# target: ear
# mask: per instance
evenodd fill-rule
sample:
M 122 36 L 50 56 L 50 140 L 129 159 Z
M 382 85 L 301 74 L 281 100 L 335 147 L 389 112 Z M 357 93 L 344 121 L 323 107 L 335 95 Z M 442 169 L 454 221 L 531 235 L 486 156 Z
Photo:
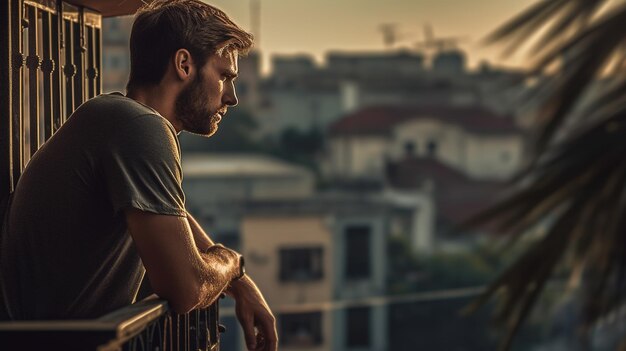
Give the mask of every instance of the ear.
M 188 79 L 194 75 L 195 66 L 192 57 L 190 53 L 187 49 L 180 49 L 175 52 L 174 57 L 174 68 L 176 76 L 180 79 L 184 81 Z

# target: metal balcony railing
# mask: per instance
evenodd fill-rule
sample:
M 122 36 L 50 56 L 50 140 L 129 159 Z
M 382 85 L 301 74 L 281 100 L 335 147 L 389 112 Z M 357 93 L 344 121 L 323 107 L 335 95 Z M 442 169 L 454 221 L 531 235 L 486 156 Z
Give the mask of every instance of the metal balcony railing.
M 130 14 L 141 4 L 141 0 L 1 0 L 0 5 L 0 203 L 5 204 L 29 159 L 47 139 L 51 137 L 65 121 L 66 117 L 87 99 L 101 93 L 101 17 Z M 178 315 L 170 311 L 167 302 L 152 297 L 97 319 L 72 321 L 21 321 L 0 323 L 0 350 L 41 350 L 215 350 L 219 349 L 218 303 L 207 309 L 193 311 L 185 315 Z
M 65 122 L 65 118 L 87 99 L 95 96 L 101 92 L 101 14 L 83 7 L 74 6 L 65 1 L 45 0 L 4 0 L 0 6 L 0 68 L 0 167 L 0 187 L 4 199 L 13 189 L 26 163 L 42 144 Z
M 178 315 L 170 311 L 167 302 L 153 296 L 142 301 L 118 310 L 97 319 L 89 320 L 0 322 L 0 348 L 10 350 L 59 350 L 110 351 L 119 350 L 130 351 L 149 350 L 158 351 L 219 350 L 219 344 L 217 304 L 208 309 L 196 310 L 184 315 Z

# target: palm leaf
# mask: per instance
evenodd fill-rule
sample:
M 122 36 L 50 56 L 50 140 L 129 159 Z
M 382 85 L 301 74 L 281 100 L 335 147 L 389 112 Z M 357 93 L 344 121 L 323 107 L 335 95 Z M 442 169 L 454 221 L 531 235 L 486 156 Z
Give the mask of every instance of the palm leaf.
M 530 74 L 541 77 L 542 84 L 539 90 L 544 97 L 537 115 L 537 130 L 533 145 L 531 161 L 515 180 L 516 189 L 498 204 L 469 220 L 469 226 L 491 221 L 502 233 L 515 240 L 530 233 L 532 229 L 542 228 L 545 234 L 498 277 L 471 306 L 473 310 L 495 296 L 501 304 L 494 318 L 508 330 L 500 346 L 504 350 L 509 348 L 513 338 L 557 268 L 567 263 L 571 274 L 581 274 L 584 312 L 584 326 L 589 327 L 598 319 L 624 302 L 622 297 L 626 291 L 626 113 L 626 75 L 618 70 L 624 68 L 626 32 L 622 27 L 626 20 L 626 7 L 623 3 L 613 6 L 611 11 L 602 11 L 610 2 L 606 0 L 546 0 L 538 3 L 496 31 L 488 38 L 488 42 L 505 42 L 509 44 L 507 53 L 538 36 L 538 41 L 533 47 L 536 63 Z M 580 105 L 581 98 L 592 98 L 590 104 Z

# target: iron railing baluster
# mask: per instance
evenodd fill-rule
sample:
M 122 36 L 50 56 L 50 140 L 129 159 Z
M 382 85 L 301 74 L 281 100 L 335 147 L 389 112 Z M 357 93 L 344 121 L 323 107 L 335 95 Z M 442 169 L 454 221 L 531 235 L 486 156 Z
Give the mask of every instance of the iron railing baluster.
M 11 21 L 11 43 L 12 63 L 11 67 L 12 111 L 11 131 L 12 147 L 12 191 L 17 183 L 23 167 L 23 154 L 22 131 L 23 127 L 22 120 L 23 113 L 22 86 L 22 68 L 24 64 L 24 57 L 22 53 L 22 11 L 23 5 L 20 0 L 8 0 L 12 2 Z
M 219 328 L 218 303 L 216 302 L 207 309 L 209 324 L 209 337 L 211 345 L 216 345 L 219 341 Z
M 63 109 L 62 104 L 63 99 L 62 94 L 63 87 L 62 82 L 63 66 L 61 60 L 61 37 L 63 28 L 62 27 L 62 3 L 59 2 L 57 6 L 57 10 L 56 14 L 52 16 L 52 37 L 51 35 L 52 41 L 52 59 L 55 65 L 55 69 L 52 73 L 52 89 L 53 93 L 52 100 L 53 109 L 52 122 L 52 134 L 61 127 Z
M 40 141 L 39 114 L 39 85 L 38 72 L 41 65 L 41 60 L 38 54 L 38 11 L 36 7 L 26 5 L 28 20 L 28 56 L 26 62 L 26 66 L 28 69 L 29 107 L 30 157 L 38 150 Z
M 12 32 L 14 29 L 11 16 L 15 1 L 0 1 L 0 44 L 0 66 L 9 68 L 7 69 L 0 69 L 0 127 L 0 167 L 0 202 L 7 198 L 12 189 L 13 184 L 12 179 L 12 140 L 11 136 L 12 116 L 12 91 L 11 87 L 13 67 L 12 60 L 13 55 Z
M 85 69 L 84 60 L 85 53 L 84 40 L 84 35 L 83 31 L 84 27 L 84 11 L 81 7 L 79 10 L 79 22 L 72 22 L 73 32 L 72 38 L 71 36 L 73 52 L 73 62 L 76 68 L 74 79 L 74 98 L 73 111 L 84 102 Z
M 95 28 L 95 54 L 97 74 L 96 77 L 96 95 L 102 94 L 102 59 L 101 55 L 102 37 L 102 32 L 101 28 Z
M 88 50 L 87 51 L 87 57 L 88 67 L 86 72 L 88 83 L 87 85 L 88 89 L 88 98 L 91 98 L 95 96 L 97 92 L 97 77 L 99 72 L 97 67 L 96 56 L 97 52 L 95 47 L 96 45 L 96 29 L 91 26 L 87 26 L 86 29 L 87 31 L 86 42 Z
M 76 73 L 76 67 L 73 61 L 74 54 L 73 53 L 74 48 L 73 31 L 73 25 L 71 20 L 63 18 L 63 38 L 64 60 L 65 91 L 65 108 L 61 117 L 63 123 L 67 117 L 75 109 L 74 100 L 74 76 Z
M 44 140 L 46 140 L 52 136 L 53 126 L 53 105 L 52 101 L 54 88 L 52 75 L 55 70 L 57 70 L 56 62 L 52 59 L 53 42 L 52 37 L 53 16 L 51 12 L 47 11 L 42 12 L 42 37 L 43 61 L 41 66 L 43 74 L 43 102 L 44 134 Z
M 210 346 L 210 341 L 208 325 L 208 314 L 206 309 L 201 309 L 203 310 L 198 310 L 199 317 L 198 334 L 199 349 L 204 350 L 208 350 Z

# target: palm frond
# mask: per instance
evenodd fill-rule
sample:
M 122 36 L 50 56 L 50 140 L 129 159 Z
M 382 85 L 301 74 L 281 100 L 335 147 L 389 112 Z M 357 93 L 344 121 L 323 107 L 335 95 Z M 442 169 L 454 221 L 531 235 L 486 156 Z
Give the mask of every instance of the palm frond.
M 517 219 L 526 225 L 515 230 L 537 226 L 546 226 L 546 235 L 528 250 L 511 266 L 498 277 L 475 303 L 475 308 L 494 296 L 499 296 L 503 306 L 496 315 L 496 321 L 507 327 L 507 335 L 502 344 L 503 349 L 508 348 L 520 324 L 528 314 L 534 301 L 560 261 L 571 250 L 577 262 L 587 262 L 587 274 L 597 278 L 597 282 L 589 287 L 594 296 L 586 302 L 587 319 L 591 323 L 610 307 L 619 303 L 609 295 L 599 300 L 599 291 L 611 291 L 616 282 L 609 281 L 613 275 L 624 275 L 615 269 L 624 265 L 624 240 L 623 235 L 626 224 L 623 219 L 626 208 L 626 163 L 621 161 L 626 152 L 626 140 L 624 132 L 626 125 L 626 108 L 620 115 L 597 124 L 559 149 L 550 159 L 538 166 L 541 178 L 550 179 L 547 183 L 540 181 L 533 182 L 511 199 L 491 209 L 489 215 L 499 223 L 503 217 L 507 221 L 511 213 L 521 216 Z M 555 178 L 564 181 L 547 192 L 542 198 L 536 199 L 539 193 L 546 190 L 546 184 L 554 185 Z M 525 214 L 520 209 L 532 208 L 531 204 L 546 210 L 541 217 L 532 210 Z M 506 294 L 498 295 L 502 290 Z
M 506 350 L 546 284 L 557 268 L 565 262 L 581 269 L 571 269 L 571 275 L 581 272 L 585 324 L 588 328 L 599 318 L 623 303 L 626 290 L 626 132 L 626 74 L 617 70 L 624 68 L 626 39 L 626 30 L 622 29 L 626 19 L 626 4 L 616 5 L 610 11 L 600 12 L 609 0 L 546 0 L 538 3 L 496 31 L 487 40 L 491 42 L 508 42 L 509 48 L 517 48 L 532 38 L 540 36 L 533 49 L 537 59 L 531 74 L 540 76 L 542 80 L 540 91 L 543 95 L 536 121 L 537 129 L 531 161 L 516 179 L 516 189 L 498 204 L 469 220 L 468 225 L 490 222 L 512 239 L 522 237 L 537 228 L 546 233 L 497 278 L 470 308 L 476 308 L 495 296 L 500 303 L 494 319 L 508 330 L 500 348 Z M 582 106 L 583 97 L 591 102 Z

